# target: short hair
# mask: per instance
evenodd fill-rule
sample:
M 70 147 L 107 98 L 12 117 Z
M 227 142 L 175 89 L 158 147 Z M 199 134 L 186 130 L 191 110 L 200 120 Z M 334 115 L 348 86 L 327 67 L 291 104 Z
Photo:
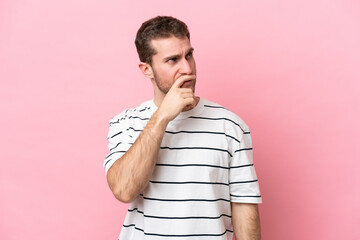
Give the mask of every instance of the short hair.
M 168 38 L 174 36 L 178 38 L 182 38 L 187 37 L 190 41 L 190 34 L 187 25 L 183 22 L 173 17 L 169 16 L 158 16 L 148 20 L 142 24 L 138 31 L 136 36 L 135 43 L 139 57 L 141 62 L 145 62 L 151 65 L 152 63 L 152 56 L 156 54 L 156 50 L 151 46 L 151 40 L 164 38 Z

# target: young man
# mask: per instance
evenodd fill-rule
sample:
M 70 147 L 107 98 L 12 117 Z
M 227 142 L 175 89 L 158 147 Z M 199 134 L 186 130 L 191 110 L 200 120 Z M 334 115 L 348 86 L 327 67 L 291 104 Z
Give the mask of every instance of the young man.
M 140 59 L 139 67 L 143 74 L 151 80 L 154 90 L 154 99 L 143 103 L 137 108 L 129 109 L 114 117 L 110 122 L 108 138 L 110 152 L 106 158 L 104 164 L 109 186 L 116 198 L 122 202 L 131 203 L 119 238 L 123 240 L 162 239 L 222 239 L 231 240 L 234 232 L 237 239 L 260 239 L 260 224 L 257 204 L 262 202 L 252 158 L 252 144 L 249 130 L 246 124 L 236 115 L 223 107 L 195 95 L 196 75 L 196 66 L 187 26 L 183 22 L 171 17 L 156 17 L 143 23 L 138 31 L 135 42 Z

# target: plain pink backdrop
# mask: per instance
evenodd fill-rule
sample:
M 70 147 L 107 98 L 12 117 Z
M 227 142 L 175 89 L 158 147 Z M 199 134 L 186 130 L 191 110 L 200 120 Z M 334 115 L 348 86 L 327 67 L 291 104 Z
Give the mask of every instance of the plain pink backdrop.
M 197 94 L 223 105 L 242 117 L 252 130 L 255 161 L 264 203 L 260 207 L 263 240 L 337 239 L 360 240 L 360 164 L 359 159 L 360 113 L 360 3 L 354 0 L 234 1 L 156 1 L 32 0 L 1 0 L 0 5 L 0 115 L 1 138 L 0 199 L 0 239 L 9 240 L 32 239 L 117 239 L 127 209 L 126 205 L 115 200 L 107 186 L 102 165 L 107 151 L 106 137 L 109 118 L 129 107 L 133 107 L 152 97 L 152 86 L 137 68 L 138 59 L 133 41 L 137 30 L 142 22 L 155 15 L 172 15 L 186 22 L 190 29 L 198 70 Z

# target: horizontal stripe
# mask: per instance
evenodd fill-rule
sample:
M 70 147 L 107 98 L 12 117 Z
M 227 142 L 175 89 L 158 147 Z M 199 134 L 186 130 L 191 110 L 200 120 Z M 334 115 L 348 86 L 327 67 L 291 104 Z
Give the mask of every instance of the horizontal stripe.
M 106 165 L 113 159 L 110 159 L 104 163 L 104 170 L 106 167 Z
M 139 112 L 142 112 L 146 110 L 150 110 L 152 108 L 150 107 L 144 107 L 144 108 L 139 110 Z
M 146 197 L 142 194 L 139 195 L 143 197 L 143 199 L 147 200 L 158 201 L 176 202 L 210 202 L 223 201 L 230 202 L 230 200 L 221 198 L 217 199 L 162 199 Z
M 115 152 L 114 152 L 108 155 L 108 157 L 107 155 L 105 159 L 109 157 L 113 154 L 118 153 L 124 153 L 127 151 L 117 151 Z M 111 159 L 107 160 L 104 164 L 104 170 L 106 167 L 106 165 L 113 159 Z
M 253 148 L 242 148 L 244 149 L 239 149 L 234 151 L 234 153 L 242 151 L 253 150 Z
M 226 152 L 232 157 L 232 156 L 229 151 L 228 151 L 224 149 L 211 148 L 205 147 L 192 147 L 176 148 L 164 147 L 160 147 L 160 149 L 180 150 L 181 149 L 200 149 L 213 150 L 217 150 L 221 151 Z M 253 148 L 245 148 L 243 149 L 239 149 L 234 151 L 234 153 L 242 151 L 251 150 L 253 150 Z M 119 142 L 116 146 L 110 149 L 110 151 L 116 148 L 122 142 Z M 111 137 L 109 138 L 111 138 L 122 133 L 122 132 L 116 134 Z M 135 131 L 141 131 L 143 130 L 138 130 L 131 128 Z M 126 143 L 131 145 L 134 143 Z M 239 141 L 234 138 L 237 142 L 241 142 Z M 132 138 L 133 137 L 129 135 L 129 137 L 130 137 Z M 129 129 L 126 130 L 129 130 L 130 128 Z
M 225 135 L 225 136 L 233 139 L 239 143 L 241 142 L 234 137 L 223 132 L 219 132 L 203 131 L 181 131 L 175 132 L 169 131 L 165 131 L 165 133 L 171 134 L 188 133 L 193 134 L 191 133 L 202 134 L 214 134 Z
M 110 125 L 114 124 L 119 123 L 124 120 L 127 119 L 132 119 L 130 118 L 144 120 L 148 120 L 151 118 L 142 118 L 135 116 L 126 116 L 124 117 L 123 117 L 117 120 L 118 121 L 109 122 L 109 126 Z
M 253 195 L 255 196 L 249 195 L 236 195 L 230 194 L 230 196 L 234 197 L 249 198 L 259 198 L 262 196 L 260 195 Z
M 123 227 L 132 227 L 136 225 L 134 224 L 132 224 L 126 225 L 124 223 Z
M 160 147 L 160 149 L 177 150 L 210 150 L 226 152 L 232 157 L 232 155 L 228 150 L 215 148 L 203 147 Z
M 123 227 L 133 227 L 137 230 L 142 232 L 146 235 L 152 236 L 167 237 L 204 237 L 221 236 L 226 234 L 226 232 L 234 232 L 231 230 L 227 230 L 223 233 L 219 234 L 195 234 L 177 235 L 160 234 L 156 233 L 148 233 L 146 232 L 142 229 L 135 226 L 135 224 L 130 224 L 128 225 L 123 225 Z
M 220 108 L 222 109 L 229 110 L 224 107 L 220 106 L 207 105 L 203 105 L 204 107 L 215 108 Z
M 197 119 L 212 120 L 224 120 L 229 121 L 236 125 L 237 126 L 241 129 L 244 134 L 245 132 L 239 124 L 232 120 L 227 118 L 214 118 L 202 117 L 190 116 L 189 118 Z
M 122 142 L 118 142 L 120 143 L 117 143 L 114 147 L 109 149 L 110 152 L 121 144 L 122 144 Z
M 146 120 L 150 120 L 150 118 L 142 118 L 135 116 L 130 116 L 127 118 L 131 119 L 131 118 L 135 119 Z
M 171 182 L 155 181 L 150 181 L 150 183 L 161 184 L 175 184 L 173 185 L 180 184 L 201 184 L 218 185 L 224 185 L 228 186 L 229 184 L 229 183 L 213 182 L 196 182 L 192 181 L 182 182 Z
M 132 130 L 136 132 L 140 132 L 144 130 L 142 129 L 140 130 L 136 129 L 132 128 L 134 127 L 128 127 L 130 128 L 126 129 L 127 131 Z
M 156 166 L 163 167 L 210 167 L 224 169 L 228 170 L 229 169 L 240 168 L 245 167 L 249 167 L 254 165 L 252 164 L 243 165 L 237 166 L 233 166 L 227 167 L 214 165 L 200 164 L 156 164 Z M 123 153 L 127 151 L 117 151 L 110 154 L 105 158 L 107 158 L 113 154 L 116 153 Z M 110 160 L 111 162 L 111 159 L 104 164 L 105 167 Z
M 218 219 L 222 217 L 226 217 L 231 218 L 231 216 L 224 214 L 220 214 L 222 215 L 214 217 L 202 216 L 198 216 L 180 217 L 174 217 L 156 216 L 148 215 L 144 214 L 144 212 L 139 210 L 136 208 L 135 208 L 131 210 L 129 208 L 128 212 L 132 212 L 136 211 L 136 212 L 141 214 L 145 217 L 148 218 L 165 219 L 171 219 L 175 220 L 180 219 Z
M 156 164 L 156 166 L 173 167 L 209 167 L 225 169 L 230 169 L 237 168 L 248 167 L 253 166 L 253 164 L 249 164 L 237 166 L 232 166 L 228 167 L 215 165 L 201 164 Z
M 230 138 L 234 140 L 239 143 L 240 143 L 240 141 L 234 137 L 223 132 L 219 132 L 203 131 L 179 131 L 175 132 L 169 131 L 165 131 L 165 133 L 172 134 L 188 133 L 191 134 L 210 134 L 225 135 L 225 136 Z M 144 130 L 142 129 L 134 129 L 133 127 L 129 127 L 126 131 L 132 130 L 136 132 L 141 132 Z M 120 132 L 110 137 L 111 138 L 122 133 L 123 132 Z
M 174 167 L 211 167 L 216 168 L 229 169 L 229 167 L 219 166 L 215 165 L 201 164 L 156 164 L 156 166 Z
M 228 183 L 230 184 L 238 184 L 251 183 L 259 181 L 257 180 L 251 180 L 249 181 L 245 181 L 233 182 Z
M 108 138 L 112 138 L 116 136 L 122 134 L 120 133 L 124 133 L 121 131 L 115 134 Z
M 119 146 L 120 144 L 124 144 L 133 145 L 133 143 L 124 143 L 120 142 L 116 144 L 113 148 L 110 149 L 109 148 L 110 152 Z
M 142 109 L 138 110 L 138 108 L 130 109 L 126 109 L 125 112 L 126 113 L 130 111 L 134 112 L 138 112 L 136 111 L 141 112 L 142 112 L 142 111 L 151 109 L 151 107 L 144 106 Z M 139 107 L 141 107 L 140 105 Z
M 109 154 L 105 157 L 105 159 L 116 153 L 124 153 L 127 151 L 117 151 L 113 152 Z
M 247 165 L 233 166 L 229 167 L 232 169 L 237 168 L 250 167 L 254 165 L 255 164 L 247 164 Z
M 150 181 L 150 183 L 159 184 L 171 184 L 175 185 L 188 184 L 196 184 L 213 185 L 222 185 L 229 186 L 231 184 L 243 184 L 256 182 L 259 180 L 250 180 L 248 181 L 242 181 L 226 183 L 218 182 L 198 182 L 194 181 L 180 182 L 173 182 L 155 181 Z

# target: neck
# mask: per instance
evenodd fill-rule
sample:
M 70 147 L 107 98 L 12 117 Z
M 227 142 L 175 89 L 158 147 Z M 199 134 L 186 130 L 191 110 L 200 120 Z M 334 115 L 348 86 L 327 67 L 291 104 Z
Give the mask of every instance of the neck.
M 159 107 L 164 99 L 166 95 L 158 89 L 155 89 L 154 87 L 154 102 L 157 107 Z

